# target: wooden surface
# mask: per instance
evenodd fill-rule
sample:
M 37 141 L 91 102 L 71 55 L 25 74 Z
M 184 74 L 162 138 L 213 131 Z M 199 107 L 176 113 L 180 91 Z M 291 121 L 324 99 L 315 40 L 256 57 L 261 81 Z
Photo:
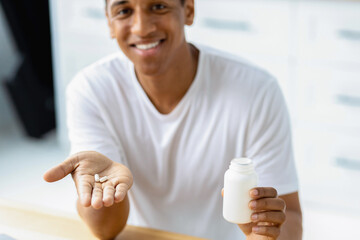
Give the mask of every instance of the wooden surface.
M 52 213 L 46 212 L 42 209 L 16 204 L 2 200 L 0 200 L 0 238 L 2 233 L 10 237 L 9 239 L 23 240 L 58 240 L 62 239 L 91 240 L 96 239 L 90 232 L 86 225 L 85 225 L 76 214 L 71 216 L 60 213 Z M 199 238 L 152 229 L 127 225 L 126 227 L 119 236 L 117 236 L 116 240 L 144 240 L 148 239 L 165 240 L 199 240 Z

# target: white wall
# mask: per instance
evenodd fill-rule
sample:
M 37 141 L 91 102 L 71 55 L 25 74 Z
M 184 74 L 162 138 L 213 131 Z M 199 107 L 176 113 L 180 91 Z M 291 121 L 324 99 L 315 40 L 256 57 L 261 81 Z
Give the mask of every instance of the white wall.
M 0 4 L 0 130 L 14 123 L 15 114 L 11 107 L 11 103 L 8 98 L 8 96 L 4 88 L 4 83 L 5 79 L 12 76 L 17 65 L 19 60 L 19 55 L 13 41 L 11 33 L 9 30 L 6 17 Z

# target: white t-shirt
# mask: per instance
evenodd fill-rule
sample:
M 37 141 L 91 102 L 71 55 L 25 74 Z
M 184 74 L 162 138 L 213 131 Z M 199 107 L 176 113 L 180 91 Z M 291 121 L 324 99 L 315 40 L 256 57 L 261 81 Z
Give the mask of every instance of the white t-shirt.
M 231 160 L 236 157 L 248 157 L 253 159 L 259 179 L 259 186 L 271 186 L 278 190 L 279 195 L 294 192 L 298 189 L 296 170 L 294 165 L 288 112 L 280 89 L 275 79 L 267 73 L 244 61 L 213 49 L 196 45 L 200 51 L 197 74 L 188 91 L 172 112 L 168 114 L 160 114 L 149 99 L 137 80 L 132 62 L 119 53 L 104 58 L 81 71 L 67 87 L 67 116 L 71 149 L 71 154 L 81 151 L 91 150 L 99 152 L 111 159 L 127 166 L 133 174 L 134 184 L 129 192 L 131 208 L 129 222 L 137 225 L 213 239 L 246 239 L 237 225 L 225 221 L 222 216 L 222 200 L 221 191 L 225 172 L 228 168 Z

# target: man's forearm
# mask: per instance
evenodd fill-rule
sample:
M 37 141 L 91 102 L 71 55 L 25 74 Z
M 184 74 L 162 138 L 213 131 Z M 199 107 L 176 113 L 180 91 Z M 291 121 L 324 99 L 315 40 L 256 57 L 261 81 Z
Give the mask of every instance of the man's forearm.
M 126 224 L 128 218 L 129 212 L 129 201 L 127 195 L 122 202 L 118 203 L 114 203 L 114 205 L 110 207 L 103 207 L 97 210 L 92 207 L 83 207 L 77 200 L 77 209 L 80 216 L 89 227 L 95 236 L 103 240 L 107 239 L 111 239 L 115 238 L 118 233 L 122 231 Z
M 282 226 L 281 229 L 281 233 L 278 239 L 279 240 L 301 240 L 302 238 L 302 217 L 301 213 L 294 211 L 289 210 L 287 211 L 286 212 L 286 220 Z

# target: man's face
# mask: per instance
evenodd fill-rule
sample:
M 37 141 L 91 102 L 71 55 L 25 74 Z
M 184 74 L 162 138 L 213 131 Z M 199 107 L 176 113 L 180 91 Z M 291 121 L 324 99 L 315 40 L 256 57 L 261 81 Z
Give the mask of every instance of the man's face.
M 147 75 L 155 75 L 160 74 L 181 59 L 184 55 L 184 47 L 186 44 L 184 33 L 184 25 L 192 25 L 194 14 L 194 7 L 193 0 L 186 0 L 183 6 L 180 0 L 108 0 L 108 6 L 106 12 L 112 38 L 116 38 L 119 46 L 124 53 L 134 64 L 137 71 Z

